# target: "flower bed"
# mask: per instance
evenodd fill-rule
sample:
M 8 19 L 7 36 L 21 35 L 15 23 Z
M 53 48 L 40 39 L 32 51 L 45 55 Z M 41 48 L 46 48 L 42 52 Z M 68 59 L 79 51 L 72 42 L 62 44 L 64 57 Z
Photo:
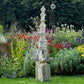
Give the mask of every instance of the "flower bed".
M 31 60 L 31 56 L 32 57 L 36 56 L 36 54 L 38 47 L 37 42 L 38 42 L 40 37 L 38 35 L 34 34 L 29 34 L 20 32 L 14 35 L 9 35 L 10 39 L 6 39 L 8 40 L 4 43 L 0 43 L 0 66 L 1 64 L 0 71 L 0 75 L 8 77 L 16 78 L 17 77 L 34 76 L 35 76 L 35 63 Z M 53 33 L 51 30 L 51 34 L 47 29 L 48 32 L 47 33 L 46 40 L 47 38 L 48 48 L 48 52 L 50 56 L 50 57 L 54 57 L 54 61 L 50 62 L 51 70 L 52 75 L 59 74 L 67 75 L 67 74 L 71 75 L 78 74 L 83 74 L 84 72 L 84 45 L 82 45 L 76 41 L 77 35 L 77 32 L 75 32 L 76 35 L 74 35 L 73 39 L 72 36 L 70 38 L 70 34 L 66 36 L 64 32 L 63 33 L 59 33 L 59 31 L 58 32 L 59 34 L 57 36 L 57 33 Z

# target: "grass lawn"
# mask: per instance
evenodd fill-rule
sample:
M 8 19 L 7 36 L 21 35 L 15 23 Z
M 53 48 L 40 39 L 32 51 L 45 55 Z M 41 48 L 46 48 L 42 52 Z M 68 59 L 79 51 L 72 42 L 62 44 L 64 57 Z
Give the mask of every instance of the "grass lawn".
M 31 77 L 27 78 L 20 78 L 16 79 L 4 78 L 0 78 L 0 84 L 84 84 L 84 76 L 55 76 L 50 78 L 52 79 L 49 81 L 41 82 L 34 80 L 36 79 Z

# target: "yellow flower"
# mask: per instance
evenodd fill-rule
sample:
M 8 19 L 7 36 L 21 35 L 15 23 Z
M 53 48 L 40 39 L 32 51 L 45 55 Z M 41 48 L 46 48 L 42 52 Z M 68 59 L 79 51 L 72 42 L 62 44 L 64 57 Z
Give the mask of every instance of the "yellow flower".
M 78 51 L 81 52 L 82 55 L 80 56 L 84 57 L 84 45 L 80 45 L 82 46 L 78 46 Z
M 82 46 L 78 46 L 78 51 L 84 53 L 84 45 L 80 45 Z
M 83 54 L 80 56 L 84 57 L 84 54 Z

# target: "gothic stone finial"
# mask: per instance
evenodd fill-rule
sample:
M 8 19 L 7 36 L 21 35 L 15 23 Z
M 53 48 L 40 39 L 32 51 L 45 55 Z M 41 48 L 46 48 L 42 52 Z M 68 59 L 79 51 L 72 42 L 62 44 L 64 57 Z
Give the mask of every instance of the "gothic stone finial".
M 46 10 L 44 6 L 42 6 L 41 11 L 41 15 L 40 13 L 41 18 L 41 22 L 45 21 L 45 15 L 46 17 L 45 10 Z

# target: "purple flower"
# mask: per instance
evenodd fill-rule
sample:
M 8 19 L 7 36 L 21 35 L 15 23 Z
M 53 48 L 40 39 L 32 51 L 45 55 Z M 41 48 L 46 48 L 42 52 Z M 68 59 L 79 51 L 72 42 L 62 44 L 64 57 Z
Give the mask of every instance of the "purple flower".
M 78 41 L 78 38 L 75 40 Z
M 66 43 L 65 48 L 67 48 L 69 51 L 71 44 L 72 43 Z
M 48 39 L 49 37 L 49 32 L 48 34 Z
M 33 32 L 33 38 L 34 40 L 35 35 Z
M 46 28 L 46 32 L 48 32 L 48 28 Z
M 71 47 L 71 41 L 69 44 L 69 47 Z
M 83 31 L 82 35 L 84 38 L 84 28 Z
M 76 41 L 78 41 L 79 44 L 80 42 L 81 37 L 77 38 Z
M 84 39 L 81 40 L 82 44 L 84 43 Z
M 50 30 L 48 30 L 48 33 L 50 33 Z

